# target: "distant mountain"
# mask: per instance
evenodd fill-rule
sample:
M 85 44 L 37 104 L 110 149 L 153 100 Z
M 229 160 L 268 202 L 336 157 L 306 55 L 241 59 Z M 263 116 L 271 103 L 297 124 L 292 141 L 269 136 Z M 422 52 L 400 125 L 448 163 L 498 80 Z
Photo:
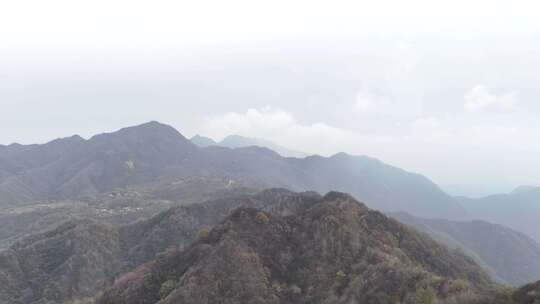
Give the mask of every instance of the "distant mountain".
M 516 194 L 525 193 L 534 190 L 539 187 L 534 186 L 524 185 L 523 186 L 519 186 L 514 189 L 511 193 L 512 194 Z
M 181 175 L 184 160 L 188 157 L 196 154 L 198 149 L 173 128 L 154 122 L 139 126 L 127 128 L 113 133 L 97 135 L 86 141 L 77 141 L 60 140 L 64 145 L 60 148 L 54 142 L 43 145 L 24 146 L 25 154 L 3 155 L 8 162 L 15 159 L 17 163 L 27 164 L 24 168 L 5 178 L 0 184 L 0 205 L 23 203 L 40 200 L 72 198 L 88 194 L 95 194 L 130 185 L 150 182 L 160 179 Z M 39 155 L 53 155 L 49 158 L 43 160 Z
M 400 221 L 430 235 L 433 238 L 451 248 L 458 248 L 468 255 L 472 257 L 494 278 L 503 283 L 518 286 L 540 279 L 540 244 L 524 234 L 503 226 L 481 221 L 454 221 L 435 219 L 424 219 L 401 213 L 391 215 Z
M 68 138 L 57 139 L 42 145 L 28 145 L 12 144 L 8 146 L 0 146 L 0 183 L 6 178 L 15 174 L 17 174 L 29 169 L 45 165 L 58 159 L 63 156 L 64 153 L 69 152 L 76 148 L 85 141 L 79 136 L 76 135 Z
M 533 304 L 540 303 L 540 281 L 538 282 L 532 283 L 525 286 L 521 288 L 514 292 L 513 297 L 515 301 L 515 302 L 525 304 Z
M 464 184 L 445 184 L 440 186 L 445 192 L 453 196 L 462 196 L 472 198 L 478 198 L 483 197 L 494 194 L 501 193 L 501 187 L 494 185 L 486 186 L 488 185 Z
M 200 147 L 204 147 L 220 145 L 218 143 L 212 139 L 211 138 L 198 135 L 196 135 L 190 139 L 191 142 Z
M 112 289 L 105 292 L 97 303 L 135 304 L 142 303 L 346 303 L 419 303 L 417 299 L 427 296 L 456 301 L 461 296 L 487 289 L 490 283 L 486 276 L 474 262 L 462 254 L 446 249 L 427 237 L 417 233 L 396 221 L 366 207 L 348 195 L 332 192 L 323 197 L 312 195 L 291 195 L 276 192 L 265 195 L 280 206 L 275 212 L 245 206 L 234 210 L 226 219 L 210 230 L 201 231 L 196 242 L 182 250 L 171 249 L 157 256 L 156 259 L 117 279 Z
M 193 143 L 200 147 L 218 146 L 232 148 L 240 148 L 254 146 L 265 148 L 272 150 L 284 157 L 288 157 L 303 158 L 308 156 L 309 154 L 302 152 L 291 150 L 267 140 L 263 139 L 245 137 L 238 135 L 232 135 L 228 136 L 221 141 L 217 142 L 210 138 L 198 135 L 196 135 L 189 140 Z
M 218 145 L 231 148 L 237 148 L 253 146 L 257 146 L 267 148 L 276 152 L 282 156 L 286 157 L 290 157 L 303 158 L 308 156 L 309 154 L 302 152 L 291 150 L 267 140 L 263 139 L 245 137 L 237 135 L 230 135 L 223 139 Z
M 2 153 L 3 163 L 14 164 L 25 163 L 24 169 L 13 171 L 12 166 L 3 166 L 0 170 L 8 173 L 0 183 L 0 206 L 33 204 L 37 201 L 79 198 L 85 196 L 92 196 L 124 187 L 142 187 L 147 184 L 194 177 L 230 179 L 251 188 L 285 187 L 294 190 L 314 190 L 320 192 L 337 190 L 351 193 L 374 208 L 389 211 L 403 211 L 425 217 L 456 218 L 464 216 L 465 211 L 455 199 L 446 194 L 427 178 L 385 164 L 375 159 L 363 156 L 353 156 L 342 153 L 329 157 L 312 156 L 302 159 L 282 157 L 269 149 L 251 146 L 243 148 L 231 149 L 214 146 L 203 148 L 196 146 L 171 127 L 154 122 L 127 128 L 116 132 L 98 135 L 86 140 L 77 139 L 60 149 L 52 148 L 50 144 L 43 145 L 23 146 L 29 151 L 21 157 L 16 154 Z M 52 157 L 45 159 L 37 158 L 43 153 Z
M 236 245 L 250 244 L 249 255 L 264 262 L 264 271 L 270 271 L 269 275 L 259 276 L 259 265 L 244 274 L 255 282 L 264 277 L 277 281 L 267 295 L 282 296 L 284 303 L 324 299 L 333 302 L 349 299 L 369 299 L 374 303 L 388 303 L 387 292 L 410 304 L 419 286 L 432 288 L 441 298 L 453 295 L 457 285 L 473 293 L 488 286 L 487 280 L 472 259 L 433 243 L 429 237 L 421 236 L 398 223 L 366 208 L 348 196 L 334 193 L 324 198 L 314 192 L 294 193 L 284 190 L 273 190 L 251 195 L 257 188 L 284 187 L 299 191 L 314 190 L 323 193 L 333 190 L 349 192 L 375 208 L 391 212 L 402 211 L 429 218 L 461 218 L 466 213 L 461 205 L 478 201 L 448 196 L 427 178 L 385 164 L 372 158 L 341 153 L 330 157 L 285 158 L 270 149 L 253 146 L 233 149 L 216 146 L 198 147 L 171 127 L 154 122 L 110 133 L 98 135 L 86 140 L 76 136 L 41 145 L 20 145 L 0 146 L 0 222 L 9 224 L 0 226 L 0 245 L 10 247 L 0 252 L 0 302 L 9 304 L 82 303 L 97 295 L 116 279 L 117 285 L 108 295 L 116 297 L 119 283 L 139 275 L 117 276 L 159 256 L 146 268 L 139 268 L 153 280 L 163 258 L 172 253 L 182 256 L 188 253 L 186 269 L 205 269 L 205 275 L 185 277 L 200 282 L 220 269 L 190 258 L 193 252 L 206 261 L 212 261 L 219 256 L 207 252 L 228 244 L 223 241 L 229 239 Z M 490 256 L 488 249 L 474 247 L 474 241 L 486 248 L 495 248 L 499 243 L 489 241 L 495 237 L 517 250 L 533 277 L 537 265 L 530 262 L 532 250 L 520 236 L 486 225 L 454 228 L 452 223 L 436 229 L 447 238 L 475 249 L 466 251 L 494 273 L 509 281 L 525 271 L 516 265 L 520 257 L 509 259 L 512 250 Z M 269 231 L 251 225 L 248 218 L 263 211 L 269 219 Z M 286 240 L 292 247 L 301 248 L 302 240 L 312 251 L 297 252 L 277 241 L 275 249 L 258 246 L 269 240 Z M 533 220 L 535 216 L 530 197 L 537 189 L 504 196 L 522 198 Z M 328 253 L 320 269 L 302 260 L 301 256 L 320 258 L 316 252 Z M 233 265 L 244 257 L 234 254 L 222 256 Z M 341 200 L 358 204 L 358 208 L 341 208 Z M 143 285 L 154 297 L 156 285 Z M 320 294 L 312 288 L 326 288 L 330 294 Z M 176 285 L 176 290 L 193 290 L 187 285 Z M 284 269 L 279 265 L 288 258 L 293 260 Z M 206 242 L 206 230 L 211 230 L 212 242 Z M 450 298 L 448 303 L 474 303 Z M 185 206 L 206 199 L 212 199 L 208 203 Z M 361 219 L 353 220 L 346 214 L 358 214 Z M 211 228 L 225 218 L 218 231 Z M 361 245 L 352 251 L 345 244 Z M 110 224 L 132 223 L 119 228 Z M 177 264 L 167 264 L 173 272 Z M 145 219 L 171 206 L 175 207 Z M 315 223 L 311 230 L 305 223 Z M 307 273 L 309 280 L 299 279 Z M 250 286 L 241 290 L 253 291 Z
M 540 242 L 540 231 L 539 227 L 540 219 L 540 187 L 522 187 L 511 193 L 495 195 L 477 199 L 459 198 L 462 205 L 467 209 L 470 217 L 500 224 L 507 226 L 533 237 L 536 241 Z
M 464 301 L 456 302 L 454 303 L 467 304 L 535 304 L 540 303 L 540 282 L 538 282 L 529 284 L 518 289 L 513 290 L 505 288 L 494 290 L 479 297 L 477 296 L 472 296 L 468 297 Z

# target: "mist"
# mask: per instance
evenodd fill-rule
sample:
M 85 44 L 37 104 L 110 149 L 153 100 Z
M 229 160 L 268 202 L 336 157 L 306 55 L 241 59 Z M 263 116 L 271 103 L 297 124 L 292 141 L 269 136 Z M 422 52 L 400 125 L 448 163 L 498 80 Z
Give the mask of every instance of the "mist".
M 428 15 L 417 11 L 428 2 L 417 1 L 403 8 L 405 15 L 392 14 L 382 5 L 363 10 L 365 5 L 349 3 L 329 9 L 314 3 L 313 13 L 298 15 L 303 7 L 295 5 L 283 12 L 284 2 L 264 9 L 252 8 L 250 16 L 236 12 L 235 7 L 248 4 L 241 1 L 220 9 L 239 19 L 222 27 L 216 25 L 225 15 L 206 12 L 212 24 L 188 16 L 194 12 L 203 13 L 205 6 L 165 2 L 149 11 L 140 3 L 134 3 L 130 10 L 124 12 L 119 2 L 103 13 L 94 6 L 79 20 L 80 8 L 68 17 L 69 5 L 56 12 L 54 7 L 67 4 L 61 1 L 42 8 L 56 18 L 51 22 L 44 22 L 43 16 L 27 15 L 29 23 L 11 18 L 7 12 L 22 11 L 22 6 L 11 4 L 3 12 L 0 48 L 0 105 L 2 109 L 0 143 L 42 143 L 60 136 L 80 135 L 85 137 L 152 120 L 171 124 L 186 136 L 199 134 L 219 139 L 231 134 L 264 138 L 296 150 L 328 156 L 338 152 L 372 156 L 397 166 L 428 175 L 440 184 L 487 189 L 485 193 L 506 192 L 522 184 L 540 184 L 538 177 L 540 144 L 534 140 L 540 128 L 537 79 L 536 72 L 540 67 L 538 25 L 521 17 L 531 13 L 530 6 L 501 3 L 485 5 L 458 2 L 446 11 L 433 8 Z M 278 25 L 264 14 L 284 17 Z M 124 17 L 121 25 L 115 18 L 118 13 Z M 66 22 L 71 22 L 72 28 L 61 27 Z M 464 21 L 455 25 L 454 18 Z M 489 13 L 498 12 L 498 19 Z

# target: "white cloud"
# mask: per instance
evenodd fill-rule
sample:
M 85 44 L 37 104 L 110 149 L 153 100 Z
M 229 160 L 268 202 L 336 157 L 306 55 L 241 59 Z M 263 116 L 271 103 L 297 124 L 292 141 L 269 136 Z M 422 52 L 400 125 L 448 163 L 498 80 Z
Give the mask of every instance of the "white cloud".
M 370 109 L 374 104 L 372 97 L 367 94 L 363 92 L 358 92 L 356 97 L 356 101 L 355 102 L 354 107 L 357 111 L 364 112 Z
M 410 125 L 411 132 L 407 140 L 408 144 L 412 144 L 420 142 L 427 143 L 434 145 L 446 144 L 451 143 L 455 143 L 457 138 L 463 138 L 468 131 L 455 126 L 455 118 L 447 116 L 443 117 L 428 116 L 426 117 L 422 117 L 412 121 Z
M 394 102 L 390 96 L 384 95 L 379 92 L 369 89 L 362 89 L 357 92 L 354 100 L 353 109 L 359 113 L 368 113 L 371 115 L 375 114 L 382 115 L 390 115 L 396 112 L 398 105 Z
M 269 107 L 265 107 L 261 109 L 250 109 L 243 113 L 231 112 L 223 114 L 211 116 L 204 119 L 201 129 L 202 134 L 216 138 L 222 138 L 228 135 L 235 134 L 251 137 L 256 137 L 268 139 L 280 144 L 303 151 L 327 155 L 346 150 L 354 144 L 355 140 L 355 136 L 353 132 L 343 129 L 331 126 L 323 122 L 319 122 L 308 124 L 299 123 L 292 114 L 280 109 Z
M 427 118 L 422 118 L 418 119 L 413 122 L 413 128 L 418 129 L 433 129 L 438 128 L 441 124 L 440 120 L 438 118 L 434 117 L 425 117 Z
M 516 109 L 517 100 L 514 93 L 510 93 L 499 95 L 493 94 L 486 86 L 482 85 L 477 85 L 470 90 L 464 97 L 465 101 L 465 109 L 470 112 L 484 111 L 484 110 L 505 112 L 512 111 Z
M 396 86 L 392 85 L 388 87 L 384 86 L 377 88 L 363 88 L 357 91 L 352 104 L 352 109 L 358 114 L 369 114 L 367 116 L 377 119 L 381 117 L 385 117 L 400 120 L 404 119 L 408 120 L 412 118 L 417 117 L 422 114 L 422 110 L 423 100 L 414 96 L 409 96 L 407 87 L 405 90 Z M 397 73 L 391 77 L 399 78 L 403 76 Z M 349 108 L 344 111 L 351 111 Z M 398 80 L 392 83 L 398 83 Z

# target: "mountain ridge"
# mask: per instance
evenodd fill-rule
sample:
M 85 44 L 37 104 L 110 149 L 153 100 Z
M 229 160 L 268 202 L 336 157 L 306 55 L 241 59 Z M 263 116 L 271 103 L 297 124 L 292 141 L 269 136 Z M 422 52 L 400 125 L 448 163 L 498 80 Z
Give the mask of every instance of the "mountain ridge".
M 301 215 L 317 205 L 326 206 L 329 201 L 331 211 L 334 205 L 343 205 L 358 204 L 337 212 L 340 216 L 333 219 L 333 211 L 328 214 L 324 211 L 320 216 L 318 212 L 310 213 L 316 226 L 328 226 L 349 221 L 351 215 L 358 211 L 363 214 L 352 218 L 362 218 L 371 227 L 366 235 L 385 236 L 380 232 L 395 227 L 402 227 L 422 240 L 429 239 L 428 244 L 436 244 L 437 248 L 451 248 L 432 241 L 430 237 L 419 234 L 414 230 L 379 212 L 371 210 L 351 196 L 343 193 L 330 192 L 323 196 L 314 192 L 295 193 L 285 189 L 270 189 L 252 194 L 247 193 L 220 197 L 200 203 L 173 207 L 145 220 L 141 220 L 115 228 L 95 229 L 96 225 L 104 226 L 98 222 L 82 219 L 72 219 L 59 227 L 43 233 L 35 234 L 18 242 L 6 251 L 0 251 L 0 282 L 5 282 L 0 287 L 0 296 L 31 294 L 36 301 L 45 296 L 43 292 L 51 278 L 68 278 L 78 283 L 77 275 L 95 278 L 74 289 L 73 293 L 65 293 L 62 289 L 71 286 L 67 282 L 59 287 L 64 300 L 85 298 L 89 294 L 98 294 L 103 288 L 104 283 L 107 287 L 113 280 L 120 281 L 131 271 L 137 272 L 138 266 L 144 265 L 167 252 L 188 250 L 192 243 L 230 216 L 239 208 L 244 209 L 255 210 L 255 217 L 259 211 L 265 213 L 271 219 L 279 216 L 287 223 L 287 218 Z M 26 261 L 55 260 L 57 246 L 64 248 L 58 251 L 68 255 L 60 255 L 63 259 L 76 261 L 91 256 L 102 257 L 91 264 L 94 270 L 90 271 L 83 267 L 33 267 L 37 269 L 44 269 L 39 276 L 43 284 L 37 282 L 29 288 L 24 279 L 17 279 L 17 275 L 34 272 L 12 269 L 14 265 L 18 265 L 18 261 L 31 265 L 55 265 L 48 263 L 24 262 Z M 65 251 L 66 244 L 86 244 L 96 241 L 109 246 L 113 251 L 90 247 L 84 251 Z M 244 229 L 243 234 L 256 234 L 257 229 Z M 475 262 L 472 258 L 466 257 L 465 265 Z M 356 229 L 347 229 L 348 234 L 357 234 Z M 393 241 L 387 245 L 395 246 L 401 242 Z M 400 233 L 392 233 L 392 238 L 399 238 Z M 320 244 L 332 244 L 327 240 L 315 243 Z M 520 263 L 513 260 L 513 267 L 519 267 Z M 451 252 L 460 256 L 463 260 L 463 253 Z M 373 244 L 364 240 L 359 244 Z M 305 233 L 314 230 L 315 227 L 307 229 Z M 332 239 L 340 240 L 340 237 L 332 236 Z M 69 231 L 79 231 L 75 235 Z M 370 214 L 366 219 L 365 214 Z M 62 231 L 69 233 L 58 233 Z
M 495 279 L 502 283 L 515 286 L 519 286 L 540 279 L 540 244 L 525 234 L 500 225 L 479 220 L 463 221 L 454 221 L 438 219 L 424 219 L 403 213 L 389 214 L 403 223 L 428 234 L 434 239 L 450 248 L 458 248 L 473 258 Z
M 284 187 L 299 191 L 312 190 L 323 192 L 334 190 L 349 192 L 378 209 L 394 211 L 405 211 L 422 216 L 453 218 L 463 216 L 465 212 L 458 202 L 446 194 L 432 182 L 426 178 L 366 157 L 360 157 L 338 154 L 328 158 L 313 156 L 304 159 L 284 158 L 265 148 L 249 147 L 230 149 L 212 146 L 205 148 L 197 147 L 172 127 L 155 122 L 126 128 L 115 132 L 96 135 L 70 149 L 64 150 L 62 157 L 16 174 L 9 175 L 0 180 L 0 203 L 9 205 L 24 204 L 39 200 L 76 198 L 86 195 L 93 195 L 128 186 L 141 185 L 158 180 L 170 180 L 189 177 L 220 177 L 234 179 L 250 187 L 259 188 Z
M 98 303 L 215 303 L 219 300 L 237 303 L 297 303 L 307 301 L 341 303 L 348 303 L 354 299 L 361 302 L 387 303 L 391 299 L 410 302 L 418 288 L 429 286 L 435 289 L 440 297 L 453 297 L 462 291 L 487 288 L 489 281 L 477 265 L 463 255 L 450 251 L 379 212 L 371 210 L 348 195 L 336 192 L 330 192 L 324 196 L 308 195 L 307 200 L 313 202 L 297 211 L 285 216 L 246 206 L 239 207 L 207 233 L 200 235 L 198 240 L 183 251 L 172 249 L 160 255 L 153 261 L 117 279 L 115 285 L 105 293 Z M 470 280 L 456 289 L 457 279 Z M 166 294 L 162 291 L 167 283 L 171 289 Z M 415 271 L 417 265 L 423 265 Z
M 540 231 L 538 227 L 540 212 L 540 187 L 527 188 L 527 191 L 519 191 L 506 194 L 499 194 L 481 198 L 475 199 L 466 198 L 462 197 L 458 199 L 469 214 L 469 218 L 474 218 L 501 224 L 524 233 L 532 237 L 538 242 L 540 242 Z
M 202 136 L 197 134 L 189 140 L 200 147 L 219 146 L 235 149 L 236 148 L 242 148 L 252 146 L 257 146 L 270 149 L 276 152 L 280 155 L 284 157 L 304 158 L 310 155 L 303 152 L 292 150 L 283 146 L 277 144 L 271 141 L 259 138 L 244 137 L 244 136 L 234 134 L 226 136 L 225 138 L 218 142 L 208 137 Z

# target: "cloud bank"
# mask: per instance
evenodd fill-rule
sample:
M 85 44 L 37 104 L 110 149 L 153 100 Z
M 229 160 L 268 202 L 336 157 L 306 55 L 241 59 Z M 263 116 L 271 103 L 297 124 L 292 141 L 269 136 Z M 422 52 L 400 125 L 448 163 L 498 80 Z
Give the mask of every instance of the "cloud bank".
M 487 110 L 506 112 L 511 111 L 516 109 L 517 100 L 515 93 L 508 93 L 500 95 L 496 95 L 491 92 L 486 86 L 482 85 L 476 85 L 466 94 L 464 98 L 466 102 L 464 106 L 467 111 L 471 112 Z
M 399 123 L 401 131 L 393 134 L 359 130 L 335 126 L 322 121 L 303 122 L 292 113 L 286 110 L 269 106 L 249 109 L 243 112 L 229 112 L 207 116 L 200 127 L 201 134 L 220 139 L 231 134 L 268 139 L 293 149 L 326 156 L 343 151 L 351 154 L 373 156 L 391 164 L 428 175 L 443 184 L 450 184 L 457 180 L 463 184 L 475 183 L 479 180 L 506 182 L 508 187 L 528 181 L 535 181 L 534 155 L 540 152 L 540 145 L 535 141 L 530 141 L 540 130 L 531 124 L 530 117 L 521 115 L 522 121 L 517 125 L 516 118 L 521 112 L 515 110 L 516 100 L 494 95 L 484 87 L 474 86 L 466 95 L 462 113 L 438 116 L 434 115 L 411 117 L 405 117 Z M 377 103 L 363 102 L 360 109 L 356 98 L 348 108 L 343 108 L 342 115 L 345 119 L 357 119 L 359 125 L 371 122 L 361 119 L 368 112 L 385 117 L 384 113 L 377 109 Z M 504 115 L 501 121 L 499 112 L 493 113 L 492 110 L 501 111 L 513 111 L 510 119 Z M 500 162 L 510 154 L 521 161 Z M 463 178 L 463 170 L 468 170 L 467 178 Z M 529 165 L 519 165 L 523 162 L 529 162 Z
M 294 149 L 300 149 L 307 152 L 316 153 L 327 155 L 338 152 L 345 147 L 349 146 L 351 142 L 355 141 L 356 134 L 350 131 L 328 125 L 322 122 L 318 122 L 307 124 L 300 123 L 292 114 L 280 109 L 268 106 L 260 109 L 249 109 L 243 113 L 230 112 L 218 115 L 211 116 L 205 119 L 201 128 L 203 134 L 207 134 L 215 138 L 220 139 L 231 134 L 237 134 L 250 137 L 257 137 L 271 140 Z

